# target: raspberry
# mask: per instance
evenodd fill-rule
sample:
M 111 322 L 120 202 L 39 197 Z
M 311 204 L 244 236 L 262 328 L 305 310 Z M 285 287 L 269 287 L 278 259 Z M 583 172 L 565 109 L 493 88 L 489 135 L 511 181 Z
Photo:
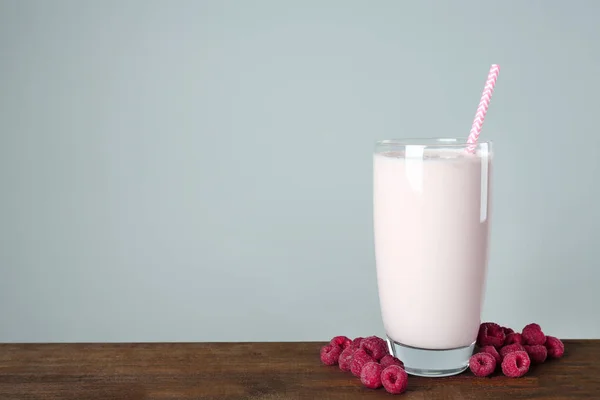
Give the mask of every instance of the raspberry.
M 539 325 L 534 323 L 525 326 L 522 331 L 523 340 L 525 344 L 530 345 L 544 345 L 546 338 Z
M 381 380 L 383 385 L 387 392 L 394 394 L 398 394 L 402 393 L 406 390 L 408 382 L 408 375 L 404 369 L 396 365 L 392 365 L 387 367 L 382 371 L 381 376 Z
M 536 364 L 542 363 L 547 359 L 548 352 L 545 346 L 539 345 L 525 345 L 524 347 L 529 356 L 532 363 L 538 363 Z
M 501 366 L 503 372 L 507 377 L 511 377 L 515 378 L 520 377 L 524 375 L 528 372 L 530 365 L 530 359 L 528 355 L 525 351 L 516 351 L 506 355 L 503 360 Z
M 484 377 L 488 376 L 492 374 L 496 368 L 496 359 L 490 354 L 486 352 L 483 352 L 472 355 L 469 361 L 469 367 L 473 374 L 478 377 Z
M 388 349 L 387 344 L 384 340 L 380 338 L 375 336 L 365 338 L 361 343 L 360 348 L 364 349 L 364 350 L 377 361 L 379 361 L 383 357 L 388 354 Z
M 339 346 L 342 350 L 346 348 L 351 345 L 352 342 L 348 337 L 344 336 L 337 336 L 332 339 L 331 338 L 330 344 Z
M 339 346 L 329 344 L 321 348 L 320 355 L 321 361 L 326 365 L 334 365 L 338 363 L 338 360 L 342 351 Z
M 495 347 L 493 346 L 485 346 L 480 349 L 481 352 L 483 352 L 487 353 L 493 356 L 495 360 L 497 365 L 501 364 L 502 358 Z
M 502 327 L 502 329 L 506 336 L 512 333 L 514 333 L 514 330 L 510 328 L 506 327 Z
M 350 370 L 353 375 L 358 377 L 359 376 L 364 365 L 369 362 L 373 362 L 375 361 L 364 349 L 360 348 L 355 351 L 350 365 Z
M 523 344 L 523 338 L 521 334 L 519 333 L 509 333 L 511 334 L 507 334 L 504 343 L 504 345 L 517 344 Z
M 383 371 L 383 367 L 379 364 L 375 362 L 369 362 L 364 365 L 360 374 L 360 378 L 363 385 L 368 388 L 372 389 L 376 389 L 382 386 L 381 377 L 381 372 Z
M 350 371 L 351 364 L 355 350 L 355 349 L 350 346 L 342 351 L 339 357 L 339 368 L 343 371 Z
M 491 345 L 497 348 L 501 347 L 504 343 L 505 338 L 505 334 L 502 328 L 497 324 L 490 322 L 485 322 L 480 325 L 480 327 L 477 339 L 477 343 L 480 347 Z
M 357 349 L 359 348 L 361 343 L 364 339 L 363 337 L 356 337 L 352 342 L 351 346 Z
M 392 355 L 386 354 L 380 361 L 381 366 L 385 369 L 387 367 L 391 365 L 397 365 L 401 367 L 402 368 L 404 368 L 404 365 L 402 361 Z
M 499 353 L 502 358 L 506 357 L 507 354 L 517 351 L 525 351 L 525 348 L 520 344 L 516 343 L 514 344 L 508 345 L 501 348 Z
M 564 346 L 563 342 L 559 339 L 555 337 L 551 336 L 546 337 L 545 345 L 547 352 L 548 356 L 552 358 L 561 358 L 564 354 Z

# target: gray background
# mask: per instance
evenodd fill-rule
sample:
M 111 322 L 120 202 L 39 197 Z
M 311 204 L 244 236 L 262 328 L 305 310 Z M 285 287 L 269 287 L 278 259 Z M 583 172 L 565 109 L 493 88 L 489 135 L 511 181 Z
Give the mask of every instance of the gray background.
M 378 304 L 372 238 L 371 152 L 374 139 L 404 136 L 467 136 L 490 63 L 503 67 L 481 139 L 494 140 L 496 156 L 491 262 L 483 317 L 519 328 L 535 320 L 549 333 L 567 338 L 600 338 L 597 305 L 600 301 L 598 152 L 600 140 L 595 114 L 600 107 L 598 70 L 600 59 L 599 1 L 276 1 L 0 1 L 0 341 L 253 341 L 324 340 L 336 334 L 363 335 L 383 333 Z

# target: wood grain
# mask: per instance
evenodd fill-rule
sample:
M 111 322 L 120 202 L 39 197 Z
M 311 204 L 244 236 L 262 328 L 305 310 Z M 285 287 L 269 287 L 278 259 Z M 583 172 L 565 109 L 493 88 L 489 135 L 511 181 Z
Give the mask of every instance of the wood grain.
M 382 390 L 371 390 L 362 388 L 358 379 L 334 367 L 322 366 L 319 360 L 319 350 L 323 343 L 305 342 L 301 343 L 177 343 L 123 344 L 0 344 L 0 400 L 55 399 L 122 399 L 126 400 L 157 399 L 271 400 L 282 399 L 362 399 L 391 398 Z M 404 399 L 585 399 L 600 399 L 600 340 L 567 340 L 565 358 L 534 367 L 524 378 L 511 379 L 500 376 L 489 378 L 476 378 L 469 372 L 451 378 L 428 378 L 410 377 L 408 392 L 398 397 Z

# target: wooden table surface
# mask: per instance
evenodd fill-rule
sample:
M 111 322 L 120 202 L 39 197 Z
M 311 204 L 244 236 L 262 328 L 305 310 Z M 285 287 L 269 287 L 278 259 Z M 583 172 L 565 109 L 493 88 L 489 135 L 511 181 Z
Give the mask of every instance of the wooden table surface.
M 393 398 L 382 389 L 372 390 L 363 388 L 357 378 L 336 368 L 322 365 L 319 359 L 319 350 L 323 343 L 305 342 L 301 343 L 163 343 L 141 344 L 0 344 L 0 400 L 20 399 L 125 399 L 264 399 L 362 399 Z M 397 398 L 410 399 L 600 399 L 600 340 L 567 340 L 565 357 L 536 366 L 524 377 L 513 380 L 499 375 L 491 378 L 476 378 L 469 372 L 450 378 L 431 378 L 409 377 L 408 391 Z

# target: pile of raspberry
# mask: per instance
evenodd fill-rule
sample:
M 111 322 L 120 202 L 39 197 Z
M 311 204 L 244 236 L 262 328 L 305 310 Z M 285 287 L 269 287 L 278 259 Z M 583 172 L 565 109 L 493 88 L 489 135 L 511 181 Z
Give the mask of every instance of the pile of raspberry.
M 391 394 L 401 394 L 407 389 L 408 376 L 401 361 L 389 354 L 386 341 L 376 336 L 372 336 L 364 338 L 359 337 L 352 340 L 345 336 L 335 336 L 329 344 L 321 348 L 320 355 L 322 362 L 327 365 L 338 365 L 342 371 L 349 371 L 355 376 L 359 377 L 364 386 L 371 389 L 376 389 L 382 386 Z
M 561 340 L 552 336 L 546 336 L 539 325 L 534 323 L 526 325 L 520 333 L 515 333 L 512 329 L 490 322 L 485 322 L 480 325 L 477 341 L 480 351 L 471 357 L 469 363 L 469 368 L 475 376 L 484 377 L 492 375 L 499 366 L 504 375 L 515 378 L 524 376 L 529 370 L 531 364 L 539 364 L 544 362 L 549 358 L 559 359 L 564 355 L 564 346 Z

